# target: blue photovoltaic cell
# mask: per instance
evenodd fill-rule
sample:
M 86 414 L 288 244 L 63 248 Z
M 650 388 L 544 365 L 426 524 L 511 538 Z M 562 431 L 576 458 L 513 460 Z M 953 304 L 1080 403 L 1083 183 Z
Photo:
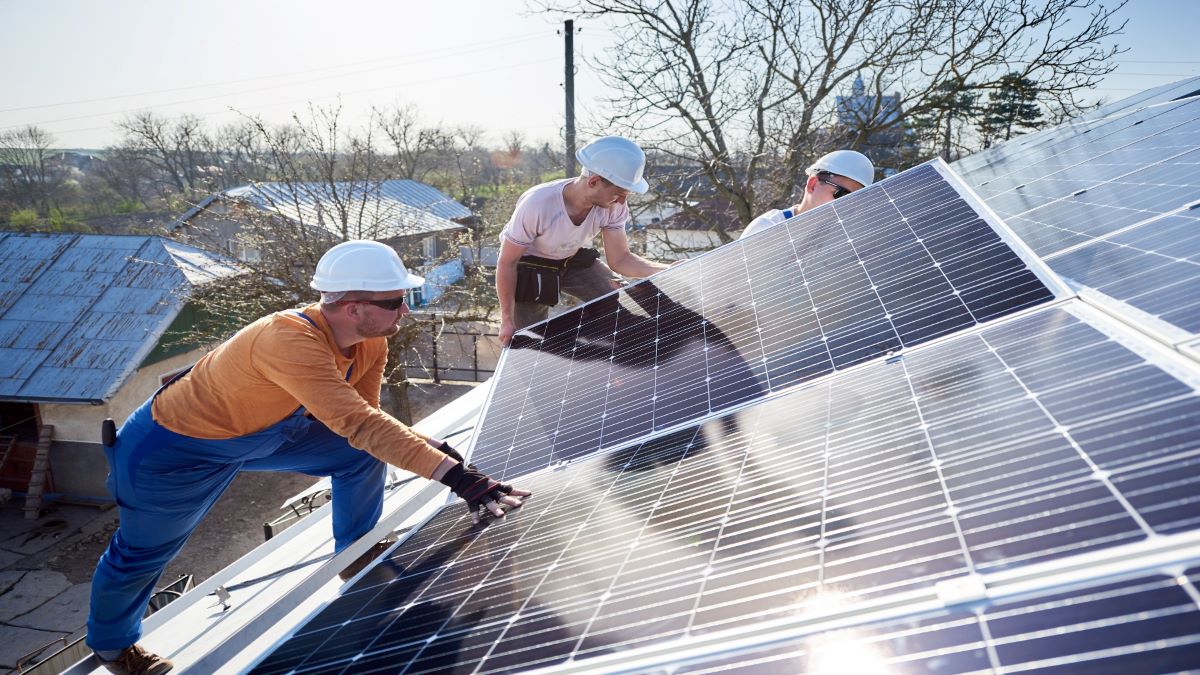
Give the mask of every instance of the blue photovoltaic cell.
M 923 165 L 856 193 L 559 316 L 516 336 L 502 367 L 474 445 L 472 460 L 491 475 L 512 477 L 624 443 L 865 361 L 1050 300 L 1053 294 L 932 165 Z
M 1050 130 L 1043 131 L 960 160 L 952 167 L 1054 271 L 1076 282 L 1127 303 L 1191 334 L 1200 332 L 1200 265 L 1195 252 L 1200 215 L 1194 206 L 1200 201 L 1200 99 L 1195 78 L 1136 98 L 1144 103 L 1126 102 Z
M 506 672 L 579 660 L 692 634 L 744 627 L 803 611 L 803 603 L 857 602 L 921 588 L 972 572 L 987 573 L 1145 540 L 1148 536 L 1196 529 L 1200 513 L 1200 396 L 1191 388 L 1065 309 L 1049 308 L 806 385 L 780 397 L 518 481 L 536 495 L 504 523 L 473 527 L 460 504 L 446 507 L 255 668 L 254 673 Z M 1083 662 L 1126 665 L 1144 651 L 1144 664 L 1194 664 L 1197 618 L 1195 587 L 1147 579 L 990 608 L 984 615 L 950 613 L 818 638 L 819 647 L 847 637 L 851 650 L 895 665 L 939 664 L 939 672 Z M 789 657 L 769 652 L 752 658 L 815 658 L 812 638 Z
M 966 609 L 936 612 L 906 620 L 876 623 L 818 635 L 806 640 L 687 665 L 673 672 L 694 675 L 713 673 L 731 674 L 825 672 L 999 672 L 1160 673 L 1190 671 L 1200 668 L 1200 610 L 1185 588 L 1171 578 L 1155 576 L 1063 593 L 1050 593 L 1032 600 L 995 603 L 979 615 Z

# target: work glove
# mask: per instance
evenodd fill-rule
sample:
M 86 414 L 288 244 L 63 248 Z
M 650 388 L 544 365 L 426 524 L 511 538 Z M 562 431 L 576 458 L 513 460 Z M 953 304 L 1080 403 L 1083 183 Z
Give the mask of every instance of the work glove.
M 442 453 L 464 465 L 471 469 L 475 468 L 473 464 L 467 464 L 463 456 L 445 440 L 438 448 Z
M 496 509 L 501 504 L 509 504 L 508 500 L 502 501 L 506 496 L 514 492 L 514 488 L 510 485 L 499 483 L 471 466 L 459 462 L 446 472 L 439 480 L 456 495 L 465 501 L 471 513 L 473 522 L 479 523 L 481 505 L 485 505 L 489 502 L 496 502 Z M 503 513 L 496 514 L 493 510 L 494 515 L 501 518 Z

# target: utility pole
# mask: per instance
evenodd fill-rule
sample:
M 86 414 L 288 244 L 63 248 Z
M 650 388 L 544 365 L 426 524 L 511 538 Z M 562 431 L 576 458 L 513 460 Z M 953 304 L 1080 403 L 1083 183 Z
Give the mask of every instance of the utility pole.
M 576 174 L 575 153 L 574 85 L 573 29 L 573 20 L 565 20 L 564 25 L 565 49 L 565 79 L 564 83 L 565 95 L 565 176 L 569 178 Z

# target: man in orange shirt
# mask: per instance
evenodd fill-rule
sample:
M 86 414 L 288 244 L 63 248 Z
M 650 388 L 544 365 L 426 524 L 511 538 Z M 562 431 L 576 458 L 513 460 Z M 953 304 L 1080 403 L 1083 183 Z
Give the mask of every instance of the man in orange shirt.
M 171 662 L 140 647 L 141 620 L 158 577 L 239 471 L 295 471 L 331 478 L 335 551 L 341 551 L 374 527 L 381 515 L 386 462 L 444 484 L 466 501 L 476 523 L 481 505 L 499 517 L 529 494 L 492 480 L 467 463 L 447 442 L 422 436 L 378 408 L 389 337 L 396 333 L 406 310 L 405 291 L 422 285 L 423 279 L 408 272 L 393 248 L 373 241 L 349 241 L 331 248 L 319 262 L 311 286 L 321 292 L 321 301 L 299 310 L 276 312 L 249 325 L 197 362 L 189 371 L 163 387 L 125 421 L 113 444 L 104 446 L 111 467 L 107 486 L 120 508 L 120 524 L 93 575 L 87 643 L 111 672 L 159 675 L 172 669 Z M 346 580 L 383 550 L 379 544 L 341 573 Z

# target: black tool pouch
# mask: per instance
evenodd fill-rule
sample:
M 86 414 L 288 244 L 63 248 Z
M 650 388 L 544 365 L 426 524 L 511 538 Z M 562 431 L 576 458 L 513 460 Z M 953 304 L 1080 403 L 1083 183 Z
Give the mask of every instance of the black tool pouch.
M 590 268 L 601 255 L 597 249 L 593 248 L 580 248 L 572 257 L 567 260 L 566 265 L 566 269 L 583 269 Z
M 530 302 L 550 306 L 555 306 L 559 302 L 560 286 L 560 270 L 557 266 L 544 265 L 533 262 L 527 262 L 525 258 L 517 264 L 517 274 L 515 296 L 516 302 Z M 547 261 L 554 264 L 560 261 Z

